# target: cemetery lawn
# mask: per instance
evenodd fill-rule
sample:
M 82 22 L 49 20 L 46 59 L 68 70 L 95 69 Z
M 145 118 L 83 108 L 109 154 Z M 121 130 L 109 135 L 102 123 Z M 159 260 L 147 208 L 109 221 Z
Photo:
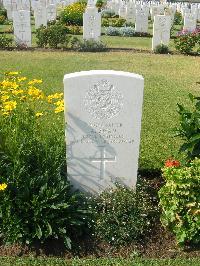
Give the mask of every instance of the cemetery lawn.
M 199 266 L 200 264 L 200 258 L 192 259 L 179 259 L 171 260 L 173 259 L 165 260 L 156 260 L 150 259 L 152 260 L 130 259 L 116 259 L 112 258 L 108 259 L 76 259 L 70 260 L 54 258 L 18 258 L 14 258 L 2 257 L 1 256 L 0 261 L 1 266 L 11 266 L 9 265 L 18 266 L 73 266 Z
M 63 92 L 63 84 L 62 82 L 64 74 L 72 72 L 95 69 L 109 69 L 125 71 L 137 73 L 143 75 L 145 81 L 144 100 L 141 138 L 140 157 L 140 164 L 139 168 L 142 173 L 153 173 L 158 170 L 163 166 L 163 162 L 168 158 L 172 156 L 181 160 L 178 150 L 180 143 L 179 138 L 175 138 L 173 130 L 178 124 L 177 103 L 184 103 L 189 105 L 188 92 L 199 96 L 200 86 L 200 57 L 196 57 L 179 55 L 157 55 L 148 53 L 120 52 L 90 53 L 67 52 L 57 51 L 53 52 L 36 50 L 38 51 L 15 51 L 11 52 L 5 51 L 0 51 L 0 59 L 1 73 L 8 71 L 21 71 L 23 75 L 32 78 L 42 78 L 45 92 L 50 93 L 59 91 Z M 46 126 L 50 128 L 50 124 Z

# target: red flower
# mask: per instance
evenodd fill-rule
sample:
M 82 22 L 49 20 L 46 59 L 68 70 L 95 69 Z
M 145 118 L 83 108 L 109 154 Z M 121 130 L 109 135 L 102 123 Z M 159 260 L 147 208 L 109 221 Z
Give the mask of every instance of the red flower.
M 180 162 L 178 160 L 168 159 L 165 163 L 165 167 L 179 167 L 180 166 Z

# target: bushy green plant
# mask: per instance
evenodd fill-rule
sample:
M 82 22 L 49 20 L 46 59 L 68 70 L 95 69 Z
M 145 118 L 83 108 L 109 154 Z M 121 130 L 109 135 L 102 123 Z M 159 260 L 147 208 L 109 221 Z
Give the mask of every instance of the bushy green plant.
M 180 146 L 180 151 L 186 153 L 188 159 L 192 159 L 196 157 L 200 157 L 200 97 L 196 97 L 189 93 L 189 97 L 193 105 L 193 106 L 192 110 L 188 110 L 187 108 L 180 104 L 178 104 L 178 111 L 179 115 L 180 123 L 178 128 L 176 128 L 176 135 L 180 137 L 183 141 L 183 143 L 181 147 Z
M 7 16 L 7 10 L 4 8 L 0 6 L 0 16 L 4 16 L 6 20 Z
M 117 27 L 121 27 L 125 25 L 126 20 L 122 18 L 103 18 L 102 21 L 102 26 L 109 27 L 107 26 Z
M 114 11 L 110 9 L 111 10 L 106 9 L 104 10 L 102 10 L 101 14 L 102 18 L 110 18 L 115 16 L 115 12 Z
M 97 0 L 96 5 L 96 6 L 100 11 L 101 9 L 105 4 L 106 6 L 106 2 L 108 1 L 104 0 Z
M 70 25 L 72 26 L 68 26 L 67 29 L 69 34 L 76 35 L 81 35 L 82 33 L 82 27 L 78 26 Z
M 168 54 L 169 53 L 169 49 L 167 45 L 161 44 L 157 46 L 156 46 L 154 50 L 154 53 L 159 54 Z
M 181 245 L 191 243 L 200 243 L 200 195 L 199 191 L 200 185 L 200 159 L 195 159 L 191 162 L 189 166 L 165 166 L 163 169 L 163 176 L 167 183 L 159 190 L 160 205 L 162 209 L 162 213 L 161 220 L 164 226 L 168 227 L 175 235 L 178 243 Z
M 71 239 L 75 236 L 79 236 L 85 230 L 85 226 L 87 215 L 87 210 L 82 195 L 71 192 L 71 187 L 66 177 L 65 154 L 65 148 L 63 128 L 63 115 L 64 105 L 62 93 L 57 93 L 50 95 L 45 95 L 44 91 L 40 89 L 42 81 L 36 79 L 29 81 L 24 77 L 19 76 L 17 72 L 6 73 L 5 77 L 0 83 L 1 94 L 0 99 L 0 202 L 0 233 L 6 243 L 16 243 L 31 244 L 35 241 L 43 242 L 48 239 L 62 239 L 69 249 L 71 245 Z
M 48 38 L 49 34 L 48 29 L 46 26 L 41 25 L 36 31 L 36 43 L 38 47 L 42 47 L 42 48 L 47 46 L 48 44 Z
M 74 3 L 70 5 L 69 5 L 63 9 L 64 10 L 60 12 L 60 20 L 62 24 L 69 25 L 73 25 L 82 26 L 83 24 L 83 13 L 85 12 L 86 4 L 85 2 L 76 2 L 78 3 Z
M 13 41 L 12 38 L 6 36 L 6 34 L 0 34 L 0 48 L 2 49 L 9 48 L 12 44 Z
M 3 15 L 0 15 L 0 25 L 3 25 L 5 23 L 6 19 L 7 18 Z
M 83 52 L 99 52 L 104 51 L 106 50 L 106 46 L 103 42 L 99 41 L 92 40 L 85 40 L 81 41 L 81 40 L 75 37 L 71 40 L 71 45 L 72 49 Z
M 137 183 L 137 191 L 130 189 L 126 188 L 118 185 L 116 189 L 111 189 L 102 193 L 100 196 L 93 200 L 93 204 L 91 206 L 92 211 L 94 215 L 93 222 L 94 220 L 93 228 L 95 236 L 115 246 L 126 245 L 133 241 L 138 241 L 150 232 L 153 224 L 156 218 L 156 211 L 151 199 L 147 193 L 146 186 L 144 182 Z
M 116 27 L 115 27 L 110 26 L 105 29 L 105 34 L 109 36 L 120 36 L 121 35 L 120 28 Z
M 120 28 L 120 35 L 124 37 L 133 37 L 135 35 L 135 31 L 133 27 L 124 27 Z
M 131 37 L 135 36 L 144 37 L 149 36 L 149 33 L 141 33 L 135 32 L 135 29 L 134 28 L 130 26 L 122 27 L 114 27 L 110 26 L 106 28 L 105 29 L 105 34 L 109 36 L 114 36 Z
M 173 24 L 177 25 L 181 25 L 183 23 L 182 14 L 181 13 L 176 11 L 175 14 L 174 19 L 174 23 Z
M 67 36 L 68 30 L 65 26 L 59 23 L 55 23 L 47 26 L 40 26 L 36 31 L 36 38 L 37 38 L 36 42 L 39 47 L 46 47 L 48 44 L 50 48 L 58 48 L 58 46 L 66 47 L 69 41 L 69 37 Z
M 178 33 L 178 34 L 174 40 L 175 44 L 175 48 L 182 53 L 187 54 L 191 54 L 195 49 L 195 45 L 198 53 L 200 50 L 200 29 L 196 29 L 195 31 L 188 31 L 184 30 Z

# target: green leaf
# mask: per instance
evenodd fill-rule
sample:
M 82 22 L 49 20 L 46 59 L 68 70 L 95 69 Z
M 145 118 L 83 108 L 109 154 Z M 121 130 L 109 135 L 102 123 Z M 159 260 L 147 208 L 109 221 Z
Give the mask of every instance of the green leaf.
M 191 101 L 193 102 L 195 98 L 194 99 L 194 94 L 193 96 L 190 92 L 189 95 L 188 95 Z
M 66 237 L 62 240 L 64 240 L 64 243 L 67 248 L 71 249 L 71 239 L 68 237 Z
M 51 225 L 47 222 L 47 225 L 46 223 L 48 231 L 48 235 L 52 235 L 52 229 Z
M 36 234 L 39 240 L 40 238 L 41 240 L 42 235 L 42 231 L 40 226 L 38 225 L 37 224 L 36 230 Z
M 200 141 L 200 133 L 196 134 L 192 137 L 190 139 L 191 142 L 198 140 Z

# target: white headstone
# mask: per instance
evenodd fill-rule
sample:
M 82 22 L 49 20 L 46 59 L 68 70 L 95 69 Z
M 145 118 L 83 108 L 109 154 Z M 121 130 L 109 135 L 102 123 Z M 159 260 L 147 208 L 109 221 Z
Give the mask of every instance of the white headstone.
M 17 11 L 13 11 L 13 18 L 14 34 L 15 40 L 18 45 L 22 45 L 27 47 L 31 47 L 31 30 L 30 15 L 30 11 L 24 10 L 19 10 Z
M 126 17 L 126 12 L 127 14 L 126 8 L 126 4 L 125 3 L 121 3 L 119 10 L 119 15 L 120 17 L 125 19 Z
M 5 8 L 7 11 L 7 16 L 9 20 L 12 20 L 13 16 L 12 13 L 13 11 L 12 4 L 11 0 L 4 0 L 3 4 Z
M 148 32 L 148 14 L 142 10 L 137 10 L 136 12 L 136 16 L 135 31 L 138 32 L 144 32 L 144 33 Z
M 68 74 L 64 76 L 64 87 L 66 131 L 67 155 L 67 170 L 69 179 L 75 188 L 94 194 L 101 192 L 117 182 L 132 188 L 136 186 L 137 176 L 139 151 L 141 123 L 143 96 L 144 81 L 142 76 L 136 74 L 124 72 L 104 70 L 91 71 Z
M 87 7 L 95 7 L 97 0 L 88 0 L 87 3 Z
M 135 4 L 133 2 L 129 2 L 127 3 L 126 12 L 126 21 L 129 22 L 133 23 L 135 22 L 136 12 Z
M 38 4 L 35 9 L 34 15 L 35 17 L 35 27 L 36 29 L 40 27 L 41 25 L 46 26 L 47 26 L 47 11 L 46 7 L 44 7 L 39 4 Z
M 185 30 L 192 31 L 196 29 L 196 20 L 195 16 L 194 16 L 190 13 L 187 14 L 187 12 L 184 17 L 184 24 L 183 29 Z
M 16 2 L 17 6 L 17 10 L 25 10 L 30 11 L 30 1 L 28 0 L 16 0 L 18 1 L 14 0 Z
M 153 30 L 152 46 L 152 50 L 154 50 L 156 46 L 160 45 L 161 44 L 168 45 L 170 40 L 170 36 L 171 20 L 170 16 L 160 15 L 158 15 L 154 17 Z
M 47 13 L 47 21 L 51 21 L 56 20 L 56 11 L 57 9 L 55 4 L 51 4 L 46 7 Z
M 96 7 L 92 7 L 91 9 L 89 6 L 89 9 L 88 7 L 83 15 L 83 39 L 86 40 L 92 40 L 99 41 L 99 39 L 101 35 L 101 15 L 98 11 Z

